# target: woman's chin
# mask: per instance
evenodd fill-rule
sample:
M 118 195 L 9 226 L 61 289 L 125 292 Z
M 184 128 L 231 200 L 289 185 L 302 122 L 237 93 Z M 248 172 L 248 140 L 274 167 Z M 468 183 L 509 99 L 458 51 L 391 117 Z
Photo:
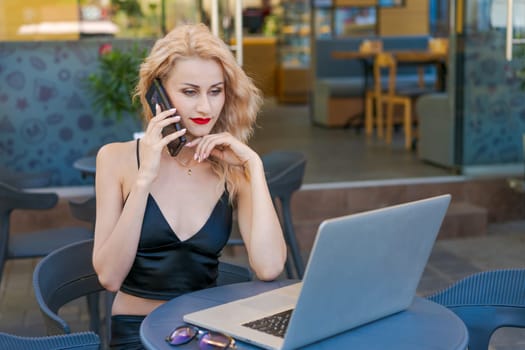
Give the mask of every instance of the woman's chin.
M 207 128 L 191 128 L 193 129 L 188 128 L 186 135 L 188 139 L 188 141 L 192 140 L 196 138 L 203 137 L 209 135 L 211 131 L 211 129 Z

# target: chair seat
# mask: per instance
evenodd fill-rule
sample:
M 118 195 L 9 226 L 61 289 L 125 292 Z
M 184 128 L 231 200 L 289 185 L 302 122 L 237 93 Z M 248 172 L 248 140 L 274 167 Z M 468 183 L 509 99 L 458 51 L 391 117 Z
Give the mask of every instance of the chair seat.
M 399 95 L 406 96 L 414 98 L 430 93 L 435 92 L 435 88 L 425 86 L 425 87 L 412 86 L 408 86 L 404 87 L 402 86 L 398 89 L 396 89 L 396 93 Z
M 410 97 L 416 97 L 421 95 L 435 92 L 435 86 L 427 84 L 421 88 L 417 83 L 412 82 L 404 81 L 406 82 L 396 82 L 395 94 Z M 388 90 L 388 85 L 386 81 L 382 86 L 382 93 L 387 94 Z M 375 92 L 371 89 L 369 89 L 370 92 Z
M 8 250 L 8 257 L 12 259 L 42 257 L 57 249 L 69 244 L 80 241 L 93 238 L 93 232 L 87 228 L 81 227 L 51 229 L 34 232 L 12 234 L 10 238 Z

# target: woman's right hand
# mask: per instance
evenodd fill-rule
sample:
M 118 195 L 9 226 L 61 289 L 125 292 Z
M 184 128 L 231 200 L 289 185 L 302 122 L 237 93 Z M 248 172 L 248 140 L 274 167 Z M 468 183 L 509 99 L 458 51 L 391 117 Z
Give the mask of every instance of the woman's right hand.
M 175 112 L 175 108 L 161 112 L 160 106 L 156 104 L 156 114 L 149 122 L 143 137 L 140 139 L 140 167 L 138 177 L 138 181 L 143 181 L 149 184 L 157 177 L 160 165 L 161 154 L 163 150 L 167 150 L 166 146 L 170 142 L 185 134 L 186 130 L 185 128 L 163 137 L 162 134 L 162 129 L 167 126 L 176 122 L 180 121 L 180 116 L 171 117 Z

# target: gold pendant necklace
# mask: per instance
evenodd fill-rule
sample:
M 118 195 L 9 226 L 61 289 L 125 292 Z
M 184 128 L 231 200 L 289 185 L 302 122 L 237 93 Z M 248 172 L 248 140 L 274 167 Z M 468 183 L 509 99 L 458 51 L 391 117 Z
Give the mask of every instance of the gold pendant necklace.
M 192 174 L 192 170 L 189 164 L 191 162 L 191 158 L 188 162 L 185 163 L 180 160 L 176 157 L 175 158 L 175 159 L 182 167 L 186 169 L 186 172 L 188 176 L 191 176 Z

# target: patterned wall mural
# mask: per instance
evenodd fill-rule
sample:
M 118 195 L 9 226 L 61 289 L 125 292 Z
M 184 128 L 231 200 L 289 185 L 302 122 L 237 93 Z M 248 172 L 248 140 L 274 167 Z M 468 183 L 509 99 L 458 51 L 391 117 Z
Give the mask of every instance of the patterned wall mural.
M 72 163 L 80 157 L 96 151 L 101 145 L 114 141 L 123 141 L 132 138 L 132 134 L 140 128 L 140 123 L 128 118 L 118 123 L 104 118 L 92 107 L 90 95 L 85 87 L 85 80 L 89 73 L 97 69 L 97 59 L 99 47 L 106 42 L 96 40 L 85 40 L 68 42 L 54 42 L 0 43 L 0 165 L 14 171 L 30 172 L 53 171 L 53 186 L 66 186 L 86 184 L 94 181 L 89 178 L 84 179 L 78 171 L 72 167 Z
M 523 153 L 522 136 L 525 132 L 525 91 L 520 87 L 522 80 L 517 76 L 516 71 L 525 64 L 525 57 L 508 62 L 504 59 L 505 45 L 505 32 L 500 30 L 491 30 L 484 32 L 472 33 L 467 35 L 465 45 L 465 59 L 464 114 L 465 118 L 464 131 L 464 154 L 463 165 L 485 165 L 511 163 L 518 163 L 523 161 Z

